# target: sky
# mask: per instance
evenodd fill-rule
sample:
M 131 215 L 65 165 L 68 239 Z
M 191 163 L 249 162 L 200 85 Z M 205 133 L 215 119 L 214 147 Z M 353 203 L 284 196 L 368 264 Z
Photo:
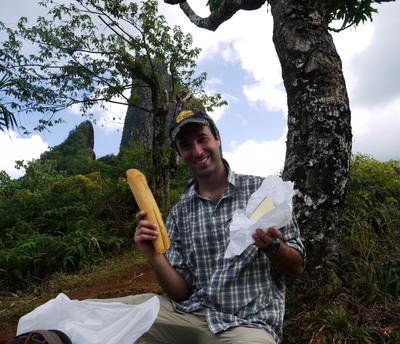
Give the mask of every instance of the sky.
M 211 113 L 220 130 L 224 156 L 236 172 L 265 176 L 282 171 L 286 152 L 287 114 L 286 95 L 283 85 L 280 65 L 272 41 L 272 17 L 266 5 L 255 11 L 240 11 L 213 32 L 198 28 L 188 20 L 178 6 L 167 5 L 160 1 L 160 13 L 165 15 L 169 25 L 178 25 L 193 35 L 194 45 L 202 49 L 197 65 L 198 72 L 207 72 L 208 78 L 206 88 L 209 93 L 220 93 L 228 102 L 228 106 Z M 397 34 L 400 14 L 400 1 L 376 6 L 379 11 L 373 21 L 339 33 L 332 33 L 336 47 L 341 57 L 352 112 L 353 152 L 367 154 L 381 161 L 392 159 L 400 160 L 400 54 Z M 84 119 L 75 107 L 63 114 L 66 123 L 60 124 L 48 131 L 25 136 L 17 131 L 0 132 L 0 170 L 4 170 L 14 178 L 21 176 L 23 171 L 14 169 L 15 160 L 29 160 L 38 158 L 42 152 L 64 141 L 70 131 Z M 98 110 L 96 115 L 98 119 L 95 129 L 95 152 L 97 157 L 118 153 L 126 107 L 120 106 L 110 106 L 107 111 Z M 1 0 L 0 20 L 10 25 L 14 25 L 20 16 L 27 16 L 32 23 L 43 11 L 34 0 Z M 208 12 L 204 1 L 189 1 L 190 5 L 202 16 L 206 16 Z M 36 119 L 21 115 L 22 122 L 32 126 Z M 112 121 L 113 116 L 118 118 L 117 122 Z

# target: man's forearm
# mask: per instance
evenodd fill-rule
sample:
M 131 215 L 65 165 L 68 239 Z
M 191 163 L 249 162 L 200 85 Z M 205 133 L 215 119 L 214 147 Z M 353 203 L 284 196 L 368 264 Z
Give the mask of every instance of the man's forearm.
M 279 270 L 289 277 L 294 279 L 299 277 L 302 273 L 304 269 L 303 257 L 297 250 L 282 241 L 279 249 L 275 252 L 269 254 L 272 264 Z
M 178 302 L 183 301 L 189 298 L 192 292 L 191 291 L 183 277 L 172 267 L 164 255 L 160 254 L 156 254 L 148 260 L 152 267 L 161 286 L 171 299 Z

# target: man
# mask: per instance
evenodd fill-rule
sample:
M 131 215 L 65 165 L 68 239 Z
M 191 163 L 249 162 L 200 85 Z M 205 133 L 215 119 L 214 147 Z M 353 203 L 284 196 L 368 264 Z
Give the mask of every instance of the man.
M 261 185 L 263 177 L 237 175 L 231 171 L 228 164 L 222 157 L 221 140 L 214 121 L 202 110 L 188 110 L 176 115 L 170 126 L 171 142 L 184 162 L 192 172 L 193 176 L 181 198 L 169 214 L 166 224 L 172 245 L 165 256 L 155 252 L 152 242 L 157 236 L 156 225 L 147 221 L 144 211 L 137 214 L 138 223 L 134 240 L 152 266 L 162 287 L 169 297 L 161 297 L 161 308 L 158 318 L 148 333 L 142 337 L 140 343 L 279 343 L 282 339 L 282 328 L 285 298 L 285 277 L 298 278 L 303 270 L 304 249 L 295 219 L 290 225 L 280 229 L 273 227 L 265 230 L 257 229 L 253 235 L 255 243 L 247 248 L 240 256 L 224 259 L 224 253 L 229 241 L 229 226 L 234 210 L 245 207 L 249 198 Z

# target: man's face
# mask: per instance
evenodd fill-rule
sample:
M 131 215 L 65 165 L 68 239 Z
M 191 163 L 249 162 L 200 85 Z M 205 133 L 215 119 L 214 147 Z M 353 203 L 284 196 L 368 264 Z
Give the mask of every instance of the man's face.
M 175 141 L 178 152 L 184 161 L 196 177 L 206 177 L 210 176 L 220 168 L 223 168 L 223 165 L 220 152 L 220 140 L 214 137 L 209 127 L 205 125 L 195 123 L 191 123 L 184 126 L 180 131 Z

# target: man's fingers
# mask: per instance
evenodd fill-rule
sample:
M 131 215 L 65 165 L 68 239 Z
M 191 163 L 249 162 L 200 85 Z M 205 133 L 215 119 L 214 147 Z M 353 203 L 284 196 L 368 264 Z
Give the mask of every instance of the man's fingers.
M 277 237 L 281 238 L 282 236 L 282 234 L 280 230 L 276 227 L 270 227 L 269 229 L 268 227 L 267 233 L 272 237 Z
M 259 228 L 254 232 L 253 237 L 254 240 L 256 245 L 260 247 L 268 247 L 271 243 L 274 237 L 282 238 L 282 234 L 281 232 L 278 228 L 274 227 L 271 227 L 266 230 L 263 230 Z
M 259 238 L 255 239 L 255 244 L 259 247 L 265 247 L 265 243 L 259 239 L 257 239 Z
M 145 227 L 140 227 L 136 230 L 135 235 L 135 242 L 141 242 L 150 240 L 154 240 L 158 237 L 158 233 L 156 230 L 147 228 Z
M 139 229 L 140 228 L 145 227 L 143 228 L 148 228 L 154 230 L 158 227 L 153 223 L 147 220 L 141 220 L 138 224 L 137 228 Z
M 159 234 L 156 232 L 154 233 L 147 233 L 149 234 L 142 233 L 137 236 L 138 241 L 144 241 L 155 240 L 157 238 L 157 234 Z
M 136 219 L 138 222 L 143 219 L 145 218 L 146 214 L 144 211 L 139 211 L 136 215 Z
M 269 245 L 271 243 L 272 239 L 272 237 L 261 229 L 257 229 L 253 235 L 253 238 L 257 246 L 261 247 L 265 247 Z
M 134 235 L 134 242 L 139 243 L 151 240 L 156 240 L 158 235 L 158 234 L 157 230 L 156 232 L 157 226 L 151 222 L 147 220 L 145 220 L 146 214 L 144 211 L 140 211 L 136 214 L 136 218 L 138 222 Z

